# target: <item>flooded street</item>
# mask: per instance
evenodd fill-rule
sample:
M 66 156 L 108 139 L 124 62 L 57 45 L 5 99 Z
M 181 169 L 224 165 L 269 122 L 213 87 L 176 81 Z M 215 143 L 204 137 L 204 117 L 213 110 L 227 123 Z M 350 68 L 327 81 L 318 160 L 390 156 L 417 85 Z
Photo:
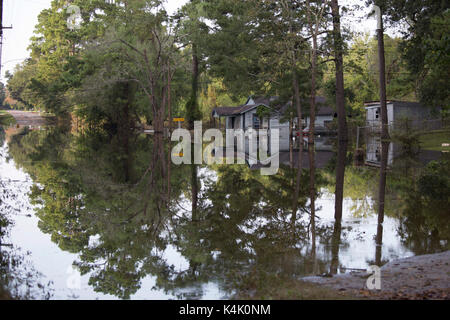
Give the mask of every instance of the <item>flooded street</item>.
M 32 126 L 36 126 L 45 125 L 48 119 L 48 117 L 46 117 L 42 116 L 39 112 L 33 112 L 17 110 L 8 110 L 8 113 L 12 116 L 13 116 L 15 120 L 18 125 Z
M 420 156 L 394 159 L 387 174 L 385 214 L 380 243 L 380 228 L 377 211 L 379 170 L 371 166 L 354 166 L 351 149 L 347 155 L 343 194 L 342 222 L 336 229 L 335 208 L 335 171 L 338 162 L 333 141 L 327 144 L 327 162 L 316 149 L 319 164 L 315 172 L 315 219 L 311 220 L 310 176 L 306 168 L 301 175 L 298 197 L 294 196 L 298 169 L 283 164 L 276 175 L 264 176 L 247 165 L 175 165 L 170 162 L 170 146 L 159 137 L 141 134 L 122 136 L 95 131 L 72 131 L 68 128 L 47 126 L 39 128 L 22 126 L 13 129 L 2 128 L 0 168 L 2 194 L 0 208 L 11 223 L 2 228 L 7 231 L 2 241 L 13 246 L 2 246 L 0 253 L 5 256 L 19 255 L 24 263 L 15 270 L 11 269 L 10 285 L 25 293 L 28 284 L 22 280 L 26 266 L 34 271 L 25 275 L 30 278 L 31 298 L 76 299 L 226 299 L 258 292 L 266 279 L 280 276 L 295 281 L 308 276 L 341 274 L 375 265 L 383 265 L 395 259 L 448 250 L 448 190 L 437 190 L 439 182 L 436 178 L 448 169 L 448 154 L 435 153 L 436 158 L 425 163 L 420 161 Z M 37 283 L 41 283 L 44 289 L 36 291 Z

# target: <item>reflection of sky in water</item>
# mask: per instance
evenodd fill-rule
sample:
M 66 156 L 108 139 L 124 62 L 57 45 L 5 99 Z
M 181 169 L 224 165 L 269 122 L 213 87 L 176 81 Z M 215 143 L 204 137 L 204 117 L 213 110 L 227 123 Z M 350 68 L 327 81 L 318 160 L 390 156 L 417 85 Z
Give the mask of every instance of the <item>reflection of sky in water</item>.
M 13 182 L 6 184 L 17 194 L 20 205 L 20 214 L 14 217 L 15 224 L 12 228 L 10 241 L 23 250 L 31 252 L 31 261 L 37 270 L 45 276 L 45 281 L 53 281 L 53 287 L 55 291 L 54 298 L 59 299 L 75 298 L 88 299 L 116 299 L 116 297 L 95 292 L 89 284 L 89 273 L 81 278 L 81 289 L 68 289 L 67 282 L 72 263 L 78 259 L 78 255 L 60 250 L 56 244 L 51 241 L 50 235 L 42 233 L 37 226 L 38 218 L 34 216 L 27 194 L 32 184 L 29 176 L 20 169 L 16 168 L 12 159 L 7 163 L 3 157 L 0 161 L 0 173 L 2 181 L 16 180 L 21 182 Z M 369 212 L 362 218 L 355 218 L 351 213 L 351 208 L 355 203 L 350 199 L 345 199 L 344 204 L 342 245 L 339 254 L 340 265 L 349 268 L 366 268 L 375 258 L 375 243 L 374 239 L 377 228 L 377 215 L 373 212 Z M 414 254 L 402 245 L 397 233 L 397 220 L 385 216 L 383 239 L 383 260 L 412 256 Z M 177 295 L 187 298 L 220 299 L 225 297 L 225 292 L 221 291 L 217 283 L 211 282 L 187 287 L 176 291 Z M 131 296 L 132 299 L 176 299 L 176 296 L 165 293 L 161 290 L 152 290 L 157 277 L 150 275 L 141 280 L 141 289 Z M 317 213 L 321 225 L 327 225 L 332 226 L 334 222 L 334 203 L 333 196 L 323 191 L 321 198 L 317 199 L 317 206 L 322 208 Z M 182 271 L 189 268 L 189 262 L 171 245 L 161 255 L 169 266 L 173 265 L 176 271 Z M 331 258 L 331 251 L 319 243 L 317 250 L 317 257 L 329 262 Z M 213 182 L 217 180 L 214 172 L 205 168 L 201 168 L 198 173 L 201 178 Z M 188 210 L 191 204 L 184 196 L 179 203 Z M 93 236 L 90 240 L 90 245 L 100 240 Z M 204 181 L 202 181 L 200 192 L 204 192 Z M 5 145 L 2 155 L 7 150 Z M 30 213 L 32 217 L 25 217 Z
M 341 238 L 342 243 L 339 253 L 339 262 L 343 267 L 350 268 L 365 268 L 375 260 L 375 255 L 376 247 L 375 238 L 377 231 L 377 214 L 374 212 L 367 212 L 366 217 L 360 218 L 355 218 L 352 214 L 351 208 L 356 202 L 348 198 L 344 200 L 342 224 L 343 230 L 351 226 L 351 230 L 344 230 L 346 236 Z M 383 249 L 382 247 L 383 260 L 389 260 L 413 256 L 413 252 L 409 250 L 402 244 L 397 231 L 398 225 L 398 221 L 392 217 L 385 216 L 383 227 Z M 323 208 L 317 214 L 321 222 L 328 225 L 333 225 L 334 221 L 334 204 L 333 196 L 324 192 L 321 199 L 316 200 L 316 205 Z M 349 242 L 349 246 L 344 244 Z M 325 251 L 328 255 L 330 251 Z

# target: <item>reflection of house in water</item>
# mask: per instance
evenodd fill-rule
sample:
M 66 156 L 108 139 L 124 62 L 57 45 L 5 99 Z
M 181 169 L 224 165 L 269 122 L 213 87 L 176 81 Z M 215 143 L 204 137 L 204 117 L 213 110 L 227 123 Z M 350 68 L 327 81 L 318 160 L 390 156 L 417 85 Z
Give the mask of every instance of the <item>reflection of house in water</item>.
M 330 151 L 315 151 L 315 168 L 320 169 L 326 167 L 335 155 L 335 153 Z M 290 166 L 290 152 L 281 152 L 279 160 L 280 165 Z M 304 151 L 302 155 L 302 169 L 309 169 L 309 155 L 307 151 Z M 292 164 L 294 168 L 298 168 L 298 151 L 293 151 L 293 162 Z M 255 170 L 260 169 L 265 166 L 260 163 L 257 164 L 249 165 L 250 169 Z
M 366 159 L 365 163 L 368 165 L 379 166 L 381 163 L 381 140 L 380 136 L 368 135 L 366 138 Z M 392 165 L 394 157 L 394 144 L 390 143 L 389 147 L 388 156 L 388 160 L 387 165 L 390 166 Z
M 319 137 L 319 136 L 315 138 L 315 167 L 320 169 L 326 167 L 335 155 L 333 148 L 332 139 L 329 137 Z M 291 164 L 291 159 L 290 152 L 280 152 L 279 157 L 279 162 L 281 165 L 290 166 Z M 302 156 L 302 169 L 309 169 L 309 154 L 307 150 L 304 150 Z M 299 161 L 298 160 L 298 150 L 293 151 L 292 160 L 293 160 L 292 165 L 294 168 L 298 168 Z M 256 165 L 250 165 L 250 169 L 258 169 L 262 167 L 261 163 Z
M 367 135 L 366 138 L 366 158 L 365 163 L 366 165 L 379 167 L 381 163 L 381 137 L 374 135 Z M 417 154 L 413 158 L 422 164 L 426 164 L 431 161 L 438 160 L 441 156 L 441 152 L 437 151 L 426 150 L 422 150 Z M 394 165 L 395 160 L 404 155 L 401 145 L 397 143 L 390 143 L 389 147 L 388 156 L 388 160 L 387 165 L 390 166 Z

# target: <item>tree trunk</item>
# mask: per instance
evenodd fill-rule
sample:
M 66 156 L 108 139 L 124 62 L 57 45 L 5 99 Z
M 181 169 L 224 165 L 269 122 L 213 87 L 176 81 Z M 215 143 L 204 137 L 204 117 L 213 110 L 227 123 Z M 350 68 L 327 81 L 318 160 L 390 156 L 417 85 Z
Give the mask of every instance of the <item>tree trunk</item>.
M 334 229 L 332 239 L 332 257 L 330 274 L 336 274 L 339 263 L 339 249 L 341 236 L 342 214 L 343 202 L 344 184 L 345 170 L 347 149 L 348 145 L 347 141 L 343 140 L 338 142 L 339 144 L 337 159 L 336 172 L 335 200 L 335 218 Z
M 292 223 L 294 227 L 297 216 L 296 214 L 298 209 L 298 200 L 300 192 L 300 186 L 302 170 L 303 147 L 302 124 L 302 110 L 301 106 L 299 85 L 297 76 L 295 68 L 295 58 L 293 64 L 293 78 L 294 100 L 295 104 L 297 113 L 297 122 L 298 130 L 300 130 L 300 135 L 299 137 L 300 141 L 298 155 L 298 166 L 297 171 L 296 184 L 294 192 L 293 203 Z
M 191 168 L 191 185 L 192 183 L 191 189 L 191 193 L 192 197 L 191 201 L 192 207 L 192 221 L 198 221 L 197 211 L 198 203 L 199 182 L 198 179 L 198 166 L 192 163 Z
M 290 167 L 292 168 L 294 167 L 293 158 L 293 136 L 294 138 L 293 129 L 293 119 L 292 112 L 289 121 L 289 159 Z
M 199 68 L 199 62 L 197 52 L 197 46 L 194 42 L 192 45 L 192 89 L 191 96 L 186 106 L 188 125 L 191 131 L 194 127 L 194 120 L 198 120 L 198 116 L 199 112 L 197 102 L 198 104 L 197 97 L 198 90 Z
M 334 45 L 335 57 L 336 79 L 336 106 L 338 117 L 338 141 L 348 141 L 348 133 L 346 117 L 345 104 L 344 84 L 343 63 L 343 41 L 341 33 L 341 29 L 339 7 L 338 0 L 331 0 L 332 13 L 333 19 L 333 33 Z
M 380 85 L 380 103 L 381 111 L 382 133 L 382 140 L 386 140 L 389 139 L 388 125 L 387 104 L 386 88 L 385 65 L 384 40 L 383 24 L 381 21 L 381 28 L 377 30 L 378 38 L 378 47 L 379 63 Z
M 310 109 L 310 114 L 309 135 L 309 144 L 314 144 L 315 125 L 316 103 L 316 83 L 317 61 L 317 36 L 315 33 L 313 37 L 312 61 L 311 62 L 311 86 Z
M 337 165 L 336 166 L 336 175 L 335 198 L 335 219 L 341 219 L 342 217 L 343 200 L 344 188 L 345 168 L 346 162 L 346 158 L 348 143 L 345 141 L 339 141 L 338 144 Z
M 170 60 L 168 63 L 168 87 L 167 91 L 168 115 L 168 120 L 169 134 L 171 133 L 172 127 L 172 118 L 171 99 L 171 80 L 172 76 L 171 73 Z
M 315 181 L 315 155 L 314 144 L 309 144 L 308 149 L 309 156 L 310 176 L 310 220 L 312 239 L 312 246 L 315 247 L 316 240 L 315 237 L 315 198 L 316 194 Z
M 317 26 L 312 36 L 313 42 L 312 54 L 311 69 L 312 76 L 311 81 L 310 123 L 309 130 L 308 149 L 310 170 L 310 220 L 313 246 L 315 246 L 315 195 L 316 191 L 315 184 L 315 148 L 314 144 L 315 126 L 316 93 L 316 83 L 317 61 Z
M 332 256 L 330 269 L 330 273 L 333 274 L 337 274 L 337 270 L 339 265 L 339 251 L 341 239 L 342 224 L 341 226 L 342 219 L 340 218 L 336 218 L 335 220 L 333 233 L 332 238 L 331 246 Z
M 386 183 L 387 173 L 387 167 L 389 148 L 389 142 L 383 141 L 382 142 L 381 161 L 380 170 L 380 174 L 378 198 L 378 222 L 376 239 L 377 251 L 376 256 L 376 260 L 381 263 L 381 251 L 383 232 L 384 215 L 385 201 Z

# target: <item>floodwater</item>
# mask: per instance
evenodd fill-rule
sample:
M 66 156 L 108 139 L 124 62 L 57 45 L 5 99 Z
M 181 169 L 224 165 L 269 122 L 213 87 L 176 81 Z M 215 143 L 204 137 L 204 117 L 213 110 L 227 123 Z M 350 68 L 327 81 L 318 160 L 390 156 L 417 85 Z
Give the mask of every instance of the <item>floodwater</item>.
M 381 265 L 393 259 L 447 250 L 449 235 L 448 189 L 449 155 L 438 152 L 412 155 L 390 154 L 385 191 L 384 221 L 380 228 L 378 211 L 379 183 L 379 170 L 374 162 L 380 152 L 371 145 L 366 148 L 371 165 L 353 164 L 353 149 L 344 150 L 344 161 L 337 161 L 336 142 L 319 143 L 315 155 L 314 193 L 315 213 L 311 220 L 310 166 L 305 166 L 300 176 L 296 167 L 284 162 L 275 176 L 265 176 L 246 165 L 173 165 L 170 160 L 170 146 L 160 137 L 144 135 L 113 135 L 96 131 L 73 132 L 67 128 L 21 126 L 17 128 L 2 128 L 0 136 L 0 214 L 3 220 L 0 256 L 3 261 L 20 260 L 21 264 L 1 268 L 3 285 L 13 294 L 32 299 L 227 299 L 247 289 L 252 277 L 279 274 L 296 279 L 311 275 L 348 272 L 353 269 L 364 269 L 373 264 Z M 340 188 L 343 193 L 342 218 L 335 218 L 335 191 Z M 336 182 L 336 168 L 344 163 L 345 169 L 343 189 Z

